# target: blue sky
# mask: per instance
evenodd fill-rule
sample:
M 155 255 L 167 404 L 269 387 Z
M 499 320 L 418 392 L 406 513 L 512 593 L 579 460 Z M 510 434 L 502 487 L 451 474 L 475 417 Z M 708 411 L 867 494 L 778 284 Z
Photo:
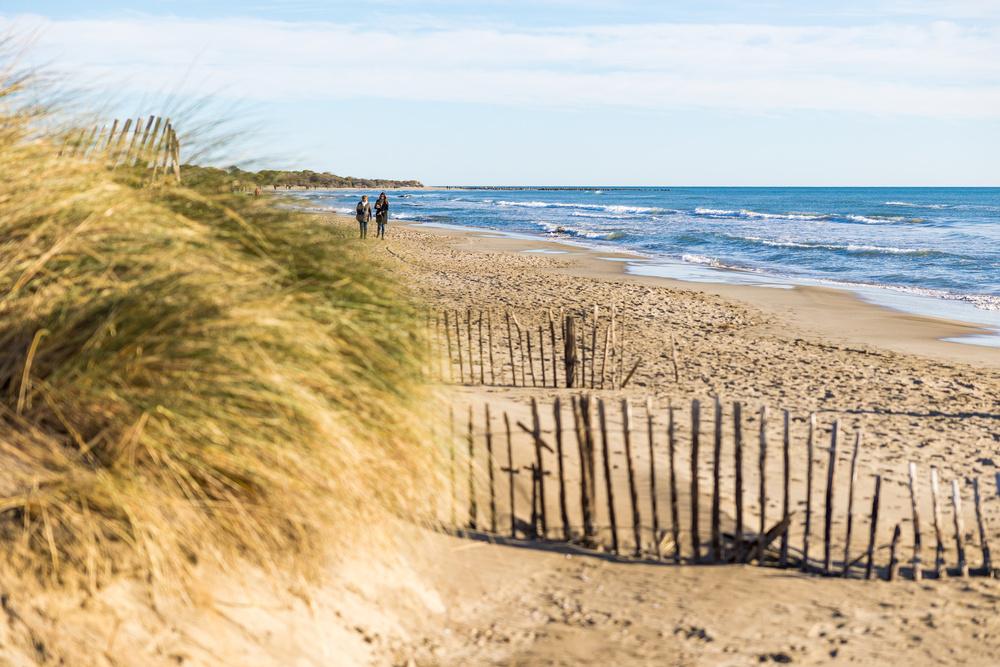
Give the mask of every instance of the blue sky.
M 629 2 L 538 0 L 532 2 L 262 1 L 257 2 L 0 0 L 0 32 L 32 37 L 28 63 L 57 69 L 74 82 L 109 91 L 109 114 L 144 115 L 192 99 L 204 100 L 201 111 L 180 116 L 181 132 L 224 108 L 229 129 L 244 131 L 222 159 L 256 167 L 311 169 L 355 176 L 418 179 L 428 184 L 565 185 L 789 185 L 1000 186 L 1000 3 L 993 0 L 888 0 L 804 2 Z

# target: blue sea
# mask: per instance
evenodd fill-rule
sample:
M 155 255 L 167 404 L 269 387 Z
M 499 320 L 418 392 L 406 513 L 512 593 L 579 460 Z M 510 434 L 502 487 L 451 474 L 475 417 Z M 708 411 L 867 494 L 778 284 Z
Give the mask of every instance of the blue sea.
M 744 282 L 776 286 L 807 283 L 845 287 L 881 305 L 1000 327 L 1000 188 L 788 188 L 674 187 L 668 188 L 565 188 L 404 190 L 388 192 L 391 218 L 431 224 L 481 229 L 567 242 L 635 255 L 628 271 L 699 281 Z M 374 197 L 379 193 L 337 190 L 296 192 L 309 208 L 352 215 L 361 193 Z

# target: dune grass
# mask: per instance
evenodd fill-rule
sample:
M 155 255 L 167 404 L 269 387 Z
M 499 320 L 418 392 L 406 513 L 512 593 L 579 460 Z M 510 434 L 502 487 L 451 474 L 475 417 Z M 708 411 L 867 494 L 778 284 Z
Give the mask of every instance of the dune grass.
M 425 507 L 440 482 L 440 458 L 432 439 L 438 404 L 423 375 L 425 347 L 419 314 L 362 246 L 314 216 L 274 210 L 254 198 L 214 194 L 178 186 L 136 187 L 135 174 L 111 170 L 99 159 L 66 156 L 61 138 L 80 134 L 20 105 L 0 104 L 0 538 L 0 548 L 14 569 L 45 582 L 79 581 L 94 589 L 120 571 L 166 584 L 183 583 L 190 568 L 205 559 L 245 558 L 268 569 L 312 573 L 327 554 L 374 543 L 393 517 L 411 517 Z

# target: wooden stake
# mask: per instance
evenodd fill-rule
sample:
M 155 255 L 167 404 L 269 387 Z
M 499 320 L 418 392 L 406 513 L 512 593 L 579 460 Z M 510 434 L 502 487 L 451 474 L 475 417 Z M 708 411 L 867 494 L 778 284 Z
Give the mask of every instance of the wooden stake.
M 945 561 L 945 553 L 943 527 L 939 497 L 937 471 L 932 466 L 930 474 L 935 530 L 936 538 L 937 542 L 936 546 L 935 573 L 937 578 L 942 579 L 947 577 L 947 571 Z
M 485 406 L 485 438 L 487 450 L 488 462 L 488 469 L 490 500 L 490 533 L 497 534 L 497 513 L 496 509 L 494 459 L 490 411 L 488 402 Z
M 790 508 L 790 479 L 791 475 L 790 466 L 790 412 L 786 409 L 783 414 L 784 419 L 783 430 L 783 483 L 782 518 L 784 519 L 789 516 Z M 779 561 L 779 567 L 783 568 L 787 568 L 788 548 L 788 531 L 782 533 L 780 540 Z
M 449 377 L 451 382 L 454 383 L 454 372 L 453 363 L 451 331 L 448 311 L 444 311 L 444 321 L 448 352 L 448 363 Z
M 540 360 L 542 388 L 547 386 L 547 374 L 545 361 L 544 338 L 544 332 L 542 324 L 538 324 L 538 341 Z
M 894 530 L 890 550 L 890 565 L 888 575 L 888 581 L 895 581 L 898 576 L 899 562 L 897 555 L 898 551 L 898 546 L 901 534 L 901 525 L 897 523 Z
M 668 405 L 668 436 L 669 458 L 670 501 L 671 515 L 671 527 L 674 546 L 673 551 L 673 558 L 675 563 L 681 563 L 680 529 L 676 472 L 676 439 L 674 409 L 672 405 Z
M 964 519 L 962 515 L 962 509 L 959 485 L 957 480 L 952 480 L 952 499 L 954 514 L 955 537 L 957 549 L 958 561 L 958 566 L 960 574 L 963 578 L 968 578 L 969 571 L 965 548 L 965 538 Z
M 877 527 L 879 515 L 880 493 L 882 479 L 881 475 L 876 475 L 875 480 L 875 485 L 872 509 L 870 517 L 870 533 L 867 554 L 865 580 L 871 580 L 873 575 L 873 561 L 877 532 Z
M 456 466 L 456 453 L 455 449 L 456 431 L 454 410 L 451 406 L 449 409 L 451 429 L 449 443 L 450 465 L 451 504 L 450 519 L 450 524 L 453 528 L 457 523 L 456 509 L 457 501 Z
M 516 376 L 516 370 L 514 356 L 513 339 L 510 318 L 510 310 L 505 311 L 505 315 L 508 333 L 508 341 L 509 355 L 512 378 L 512 386 L 517 387 Z
M 734 562 L 738 564 L 744 562 L 743 543 L 744 515 L 743 465 L 742 450 L 742 404 L 737 401 L 733 403 L 734 433 L 735 483 L 735 507 L 736 511 L 734 537 Z
M 603 466 L 605 475 L 607 500 L 612 541 L 612 552 L 616 554 L 620 553 L 618 540 L 612 478 L 611 474 L 610 453 L 604 403 L 603 399 L 598 399 L 598 407 L 599 421 L 602 438 L 602 448 Z
M 850 555 L 850 550 L 852 538 L 854 493 L 857 477 L 857 463 L 862 437 L 862 432 L 860 428 L 856 434 L 855 444 L 851 462 L 847 517 L 845 547 L 844 564 L 842 575 L 847 578 L 851 562 Z
M 580 374 L 579 383 L 581 388 L 585 388 L 587 384 L 586 380 L 587 360 L 588 362 L 586 343 L 586 317 L 587 313 L 585 309 L 581 314 L 581 321 L 580 342 L 579 347 L 581 360 L 580 367 Z M 595 360 L 592 357 L 590 360 L 592 366 Z M 593 350 L 590 355 L 593 356 Z
M 528 367 L 529 367 L 533 387 L 537 386 L 533 362 L 533 354 L 531 340 L 531 331 L 527 329 L 525 331 L 525 337 L 527 344 Z
M 459 363 L 460 377 L 460 383 L 465 383 L 464 368 L 464 362 L 462 348 L 460 318 L 457 309 L 455 312 L 455 324 L 456 340 Z
M 581 455 L 581 468 L 587 471 L 583 481 L 587 502 L 585 513 L 585 541 L 592 545 L 596 540 L 596 449 L 594 441 L 593 416 L 593 397 L 580 397 L 579 401 L 581 422 L 585 448 Z
M 600 389 L 604 389 L 607 367 L 611 341 L 611 327 L 610 322 L 606 329 L 604 353 L 602 366 Z
M 812 508 L 813 482 L 814 454 L 814 447 L 816 428 L 816 418 L 815 413 L 810 413 L 809 418 L 809 429 L 807 443 L 807 478 L 806 501 L 806 508 L 804 528 L 803 547 L 802 571 L 807 572 L 809 569 L 809 554 Z
M 634 468 L 632 457 L 631 436 L 631 424 L 632 418 L 630 405 L 628 399 L 623 399 L 621 403 L 623 426 L 623 432 L 624 452 L 626 457 L 632 512 L 633 533 L 635 544 L 634 556 L 638 557 L 642 556 L 641 528 L 641 522 Z
M 544 488 L 544 477 L 545 473 L 544 469 L 541 439 L 541 431 L 537 400 L 532 396 L 531 403 L 533 426 L 533 435 L 536 452 L 536 470 L 538 477 L 538 486 L 539 514 L 541 529 L 541 536 L 543 539 L 547 537 L 547 530 L 546 499 Z
M 916 467 L 915 463 L 909 462 L 909 487 L 913 519 L 914 541 L 914 549 L 912 563 L 913 577 L 914 581 L 922 581 L 921 536 L 921 532 L 917 501 L 917 484 Z
M 677 350 L 672 332 L 670 338 L 672 357 L 673 366 L 675 379 L 675 384 L 680 384 L 679 369 Z
M 575 326 L 574 318 L 568 314 L 565 319 L 564 357 L 565 361 L 566 388 L 573 388 L 575 385 L 575 379 L 577 359 L 576 347 Z
M 986 576 L 991 577 L 993 570 L 989 537 L 985 522 L 982 506 L 982 500 L 979 488 L 978 478 L 973 480 L 974 497 L 978 528 L 980 536 L 983 563 L 982 568 Z
M 512 453 L 512 433 L 508 414 L 504 411 L 504 419 L 506 434 L 506 438 L 508 461 L 509 497 L 511 538 L 516 538 L 515 490 L 514 477 L 516 470 L 513 462 Z
M 699 525 L 699 478 L 698 474 L 699 466 L 700 408 L 700 402 L 694 398 L 691 407 L 691 518 L 692 563 L 698 564 L 701 559 Z
M 555 328 L 551 310 L 546 310 L 547 314 L 550 332 L 552 355 L 552 367 L 553 387 L 558 387 L 557 361 L 557 346 Z
M 475 384 L 475 370 L 473 358 L 473 353 L 474 347 L 473 343 L 472 330 L 471 309 L 467 309 L 466 317 L 467 329 L 468 357 L 470 372 L 470 376 L 469 380 L 470 384 Z
M 824 574 L 829 575 L 831 571 L 832 558 L 831 549 L 832 522 L 834 494 L 834 480 L 836 464 L 836 452 L 839 420 L 834 422 L 832 428 L 827 480 L 824 534 Z
M 722 548 L 720 523 L 721 513 L 720 481 L 721 477 L 722 418 L 722 407 L 720 399 L 717 395 L 714 400 L 715 408 L 713 463 L 713 488 L 711 516 L 711 540 L 712 562 L 718 562 L 722 560 Z
M 471 403 L 469 409 L 468 430 L 467 434 L 468 456 L 468 478 L 469 500 L 469 526 L 470 530 L 477 530 L 477 503 L 474 470 L 475 455 L 474 446 L 474 432 L 473 409 Z
M 660 531 L 657 506 L 656 474 L 654 448 L 654 418 L 652 397 L 647 397 L 646 407 L 649 454 L 650 486 L 650 494 L 652 521 L 653 543 L 655 549 L 657 560 L 662 560 L 662 555 L 660 545 Z
M 568 542 L 572 537 L 568 513 L 565 484 L 563 442 L 560 399 L 556 397 L 553 404 L 553 410 L 557 460 L 557 467 L 559 487 L 560 516 L 562 524 L 564 540 Z
M 610 384 L 613 389 L 617 387 L 617 381 L 616 371 L 618 355 L 617 348 L 616 313 L 616 305 L 612 302 L 611 311 L 611 321 L 610 325 L 611 329 L 611 379 Z
M 496 385 L 496 380 L 494 358 L 492 315 L 492 310 L 487 310 L 487 321 L 488 335 L 489 357 L 491 377 L 491 385 Z M 503 376 L 502 365 L 501 367 L 501 384 L 503 381 L 502 374 Z
M 484 351 L 483 322 L 483 312 L 481 309 L 479 312 L 478 324 L 479 352 L 480 376 L 480 384 L 485 384 L 485 372 L 486 368 L 485 364 Z
M 766 467 L 767 437 L 766 432 L 768 417 L 768 410 L 765 404 L 760 411 L 759 454 L 759 492 L 760 514 L 760 527 L 757 545 L 757 552 L 758 566 L 765 566 L 765 537 L 767 532 L 765 519 L 767 498 L 766 493 Z
M 596 350 L 598 327 L 598 315 L 599 307 L 595 304 L 594 306 L 591 353 L 592 360 L 590 370 L 590 388 L 595 389 Z

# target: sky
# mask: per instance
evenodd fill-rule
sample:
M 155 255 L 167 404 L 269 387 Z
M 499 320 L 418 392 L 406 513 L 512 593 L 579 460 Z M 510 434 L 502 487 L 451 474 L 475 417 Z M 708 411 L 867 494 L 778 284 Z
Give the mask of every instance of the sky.
M 0 0 L 0 34 L 31 41 L 24 63 L 60 73 L 68 81 L 97 92 L 107 114 L 136 117 L 159 112 L 161 108 L 184 109 L 175 123 L 192 158 L 212 134 L 205 124 L 220 118 L 232 136 L 219 160 L 249 168 L 306 169 L 367 178 L 416 179 L 431 185 L 837 186 L 1000 186 L 1000 3 L 995 0 L 829 0 L 825 2 L 705 0 L 646 2 L 593 0 L 463 1 L 153 0 L 138 3 L 119 0 Z

